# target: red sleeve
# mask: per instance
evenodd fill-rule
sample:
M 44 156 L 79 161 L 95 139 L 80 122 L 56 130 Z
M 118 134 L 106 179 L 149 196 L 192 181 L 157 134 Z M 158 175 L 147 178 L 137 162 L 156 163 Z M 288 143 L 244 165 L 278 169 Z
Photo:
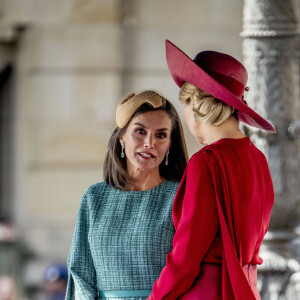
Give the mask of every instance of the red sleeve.
M 219 227 L 218 215 L 215 198 L 215 193 L 209 170 L 203 153 L 200 152 L 191 159 L 187 167 L 186 176 L 186 188 L 183 197 L 181 216 L 173 240 L 173 249 L 167 256 L 167 263 L 153 287 L 152 293 L 147 300 L 171 299 L 172 300 L 176 299 L 189 290 L 200 271 L 200 266 L 203 259 L 215 238 Z M 182 193 L 178 192 L 179 198 Z M 175 201 L 179 200 L 176 195 Z M 176 215 L 176 211 L 172 212 Z

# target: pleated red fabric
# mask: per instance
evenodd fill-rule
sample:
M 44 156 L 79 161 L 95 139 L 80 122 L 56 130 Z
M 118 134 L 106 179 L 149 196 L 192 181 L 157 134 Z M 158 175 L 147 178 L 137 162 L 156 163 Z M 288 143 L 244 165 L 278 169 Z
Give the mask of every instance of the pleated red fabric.
M 203 299 L 210 300 L 221 299 L 256 300 L 260 299 L 256 286 L 256 265 L 261 264 L 262 260 L 259 256 L 259 250 L 265 234 L 268 228 L 271 212 L 274 201 L 274 194 L 272 181 L 265 155 L 247 138 L 241 139 L 223 139 L 203 148 L 193 156 L 190 160 L 176 195 L 173 206 L 173 221 L 176 232 L 173 241 L 173 249 L 167 256 L 166 265 L 153 287 L 152 293 L 148 299 L 186 299 Z M 216 272 L 207 270 L 208 265 L 219 265 Z
M 199 275 L 194 282 L 192 286 L 184 295 L 179 298 L 181 300 L 202 300 L 207 299 L 214 300 L 218 300 L 222 299 L 222 285 L 220 279 L 222 275 L 222 264 L 209 264 L 205 263 L 201 266 L 201 270 Z M 257 289 L 257 267 L 253 265 L 245 265 L 242 269 L 248 281 L 252 291 L 256 299 L 261 299 L 259 293 Z

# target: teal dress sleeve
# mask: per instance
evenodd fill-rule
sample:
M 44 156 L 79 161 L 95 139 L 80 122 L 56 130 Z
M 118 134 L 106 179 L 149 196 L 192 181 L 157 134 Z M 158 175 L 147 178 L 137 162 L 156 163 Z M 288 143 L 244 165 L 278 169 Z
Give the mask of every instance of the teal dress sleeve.
M 68 260 L 68 266 L 69 276 L 66 296 L 65 300 L 75 300 L 73 299 L 88 300 L 95 299 L 97 295 L 96 273 L 90 249 L 89 241 L 88 240 L 90 224 L 90 209 L 88 201 L 88 193 L 86 192 L 83 196 L 80 205 L 77 217 L 75 228 Z

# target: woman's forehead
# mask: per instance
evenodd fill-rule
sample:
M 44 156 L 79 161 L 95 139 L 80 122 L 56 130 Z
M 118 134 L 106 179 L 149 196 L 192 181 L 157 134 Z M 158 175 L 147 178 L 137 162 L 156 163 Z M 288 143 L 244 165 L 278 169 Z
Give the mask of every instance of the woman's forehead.
M 129 125 L 135 125 L 135 124 L 139 125 L 141 124 L 148 128 L 158 128 L 156 129 L 165 128 L 171 128 L 172 122 L 170 117 L 167 112 L 166 112 L 162 110 L 158 110 L 154 111 L 149 111 L 138 115 L 134 117 L 131 121 Z

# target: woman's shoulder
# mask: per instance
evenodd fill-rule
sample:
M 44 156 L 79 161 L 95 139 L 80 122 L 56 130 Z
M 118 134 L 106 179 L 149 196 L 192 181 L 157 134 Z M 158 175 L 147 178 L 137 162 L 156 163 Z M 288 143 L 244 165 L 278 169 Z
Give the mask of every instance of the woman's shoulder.
M 99 198 L 103 198 L 106 195 L 111 193 L 113 189 L 110 185 L 105 182 L 100 182 L 90 185 L 84 192 L 82 198 L 83 201 L 86 201 L 90 203 L 99 200 Z
M 91 185 L 85 190 L 82 196 L 81 200 L 81 204 L 90 208 L 88 209 L 94 209 L 103 203 L 103 201 L 108 201 L 106 200 L 110 198 L 115 196 L 114 195 L 117 190 L 105 182 L 99 182 Z
M 206 146 L 202 148 L 191 157 L 188 163 L 187 170 L 188 173 L 193 174 L 205 174 L 210 173 L 210 168 L 211 166 L 216 164 L 216 160 L 214 152 L 207 146 Z
M 177 190 L 179 186 L 180 182 L 175 181 L 165 180 L 160 186 L 160 191 L 161 193 L 170 195 L 170 197 L 173 197 Z
M 174 181 L 166 180 L 164 183 L 163 187 L 167 188 L 165 189 L 170 189 L 177 188 L 179 186 L 180 182 L 178 181 Z
M 206 156 L 208 151 L 207 147 L 204 147 L 202 148 L 197 152 L 193 154 L 188 163 L 188 165 L 193 164 L 202 164 L 206 162 Z
M 91 195 L 100 193 L 104 190 L 110 187 L 106 182 L 98 182 L 96 183 L 95 183 L 91 185 L 85 190 L 84 194 L 87 195 Z

